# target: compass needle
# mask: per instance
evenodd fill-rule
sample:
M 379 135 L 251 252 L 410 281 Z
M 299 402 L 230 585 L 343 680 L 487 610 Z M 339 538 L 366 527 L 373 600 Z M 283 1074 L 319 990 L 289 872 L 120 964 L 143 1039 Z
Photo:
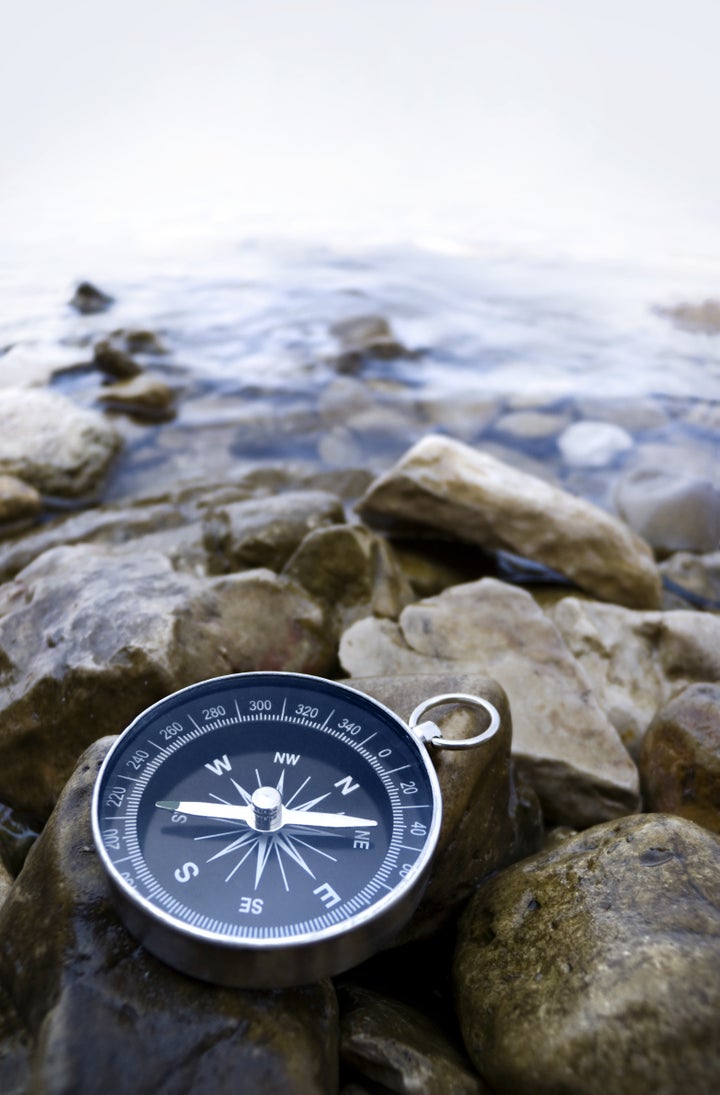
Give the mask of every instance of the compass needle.
M 498 712 L 483 699 L 459 694 L 432 697 L 417 708 L 407 723 L 372 697 L 343 684 L 304 674 L 268 671 L 234 674 L 199 682 L 166 697 L 140 714 L 111 746 L 95 783 L 92 808 L 93 836 L 121 918 L 155 955 L 183 972 L 215 983 L 255 988 L 299 985 L 342 972 L 384 947 L 410 917 L 423 892 L 440 829 L 441 805 L 437 778 L 428 750 L 464 747 L 466 742 L 445 740 L 424 713 L 432 707 L 455 702 L 482 709 L 485 729 L 471 744 L 490 738 L 499 724 Z

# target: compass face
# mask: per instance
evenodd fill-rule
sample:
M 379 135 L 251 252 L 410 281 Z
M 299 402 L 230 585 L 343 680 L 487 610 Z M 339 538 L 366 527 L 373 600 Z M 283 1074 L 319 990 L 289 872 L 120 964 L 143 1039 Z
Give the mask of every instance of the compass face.
M 214 679 L 177 692 L 141 714 L 112 747 L 98 778 L 93 803 L 94 837 L 125 922 L 150 950 L 183 971 L 222 983 L 279 985 L 304 982 L 347 967 L 376 950 L 407 919 L 420 897 L 439 830 L 440 804 L 436 777 L 425 750 L 397 716 L 369 697 L 324 679 L 287 673 L 248 673 Z

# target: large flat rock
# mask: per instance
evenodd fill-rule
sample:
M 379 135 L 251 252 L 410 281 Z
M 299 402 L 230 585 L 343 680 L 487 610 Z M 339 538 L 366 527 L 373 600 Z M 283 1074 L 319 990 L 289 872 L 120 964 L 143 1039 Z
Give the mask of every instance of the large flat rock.
M 560 633 L 528 593 L 494 579 L 486 579 L 456 587 L 405 608 L 397 622 L 369 618 L 357 622 L 344 633 L 340 646 L 340 662 L 352 677 L 400 674 L 433 674 L 465 670 L 497 679 L 509 696 L 514 729 L 513 750 L 516 761 L 535 787 L 548 817 L 574 825 L 584 826 L 634 811 L 639 803 L 638 772 L 615 729 L 596 700 L 586 675 L 563 641 Z
M 460 442 L 441 436 L 428 436 L 411 448 L 395 466 L 373 483 L 356 508 L 365 522 L 392 531 L 433 530 L 490 550 L 504 549 L 537 561 L 567 576 L 581 588 L 604 600 L 639 608 L 658 608 L 661 594 L 659 574 L 649 547 L 623 523 L 592 504 Z

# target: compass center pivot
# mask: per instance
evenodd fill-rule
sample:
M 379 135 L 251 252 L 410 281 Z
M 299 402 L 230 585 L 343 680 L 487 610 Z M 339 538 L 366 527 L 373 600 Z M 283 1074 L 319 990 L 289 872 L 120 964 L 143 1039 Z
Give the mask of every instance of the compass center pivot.
M 272 831 L 278 829 L 282 823 L 282 799 L 280 793 L 275 787 L 265 786 L 256 789 L 251 797 L 252 817 L 252 824 L 255 829 L 261 831 Z

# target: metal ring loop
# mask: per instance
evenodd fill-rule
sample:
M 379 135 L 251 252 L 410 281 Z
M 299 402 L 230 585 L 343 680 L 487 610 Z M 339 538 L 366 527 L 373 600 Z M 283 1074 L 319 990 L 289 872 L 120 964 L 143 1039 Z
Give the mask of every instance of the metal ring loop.
M 411 714 L 408 724 L 411 731 L 419 731 L 418 736 L 439 748 L 454 749 L 471 748 L 492 738 L 500 726 L 500 715 L 494 705 L 484 698 L 470 694 L 453 693 L 433 696 L 421 703 Z M 453 703 L 482 708 L 490 715 L 490 725 L 481 733 L 469 739 L 446 739 L 441 736 L 431 736 L 440 729 L 433 722 L 419 723 L 423 716 L 432 708 Z

